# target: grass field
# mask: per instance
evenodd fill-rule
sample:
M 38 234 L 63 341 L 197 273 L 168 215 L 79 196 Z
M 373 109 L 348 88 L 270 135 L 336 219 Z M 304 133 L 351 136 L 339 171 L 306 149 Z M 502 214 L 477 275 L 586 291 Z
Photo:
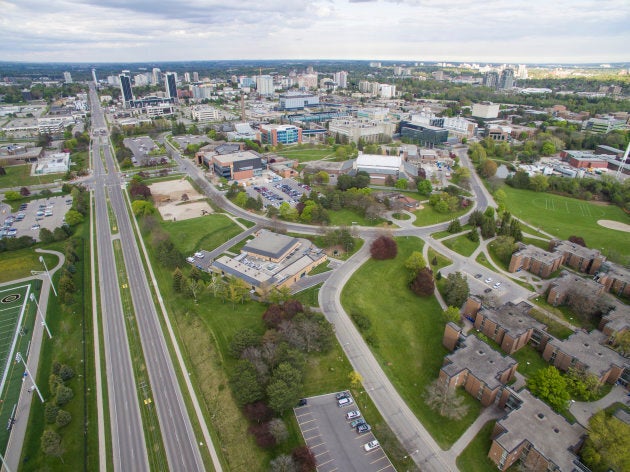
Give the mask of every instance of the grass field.
M 461 472 L 492 472 L 497 470 L 496 465 L 487 457 L 492 443 L 491 435 L 496 421 L 488 421 L 475 437 L 458 457 L 456 462 L 457 466 Z
M 377 226 L 385 221 L 384 219 L 380 218 L 374 220 L 370 220 L 349 209 L 344 209 L 336 211 L 327 211 L 330 218 L 330 226 L 350 226 L 354 223 L 360 226 Z
M 572 234 L 583 237 L 588 247 L 598 249 L 611 250 L 625 257 L 630 257 L 630 246 L 626 243 L 630 235 L 624 232 L 605 228 L 597 224 L 597 220 L 606 219 L 630 223 L 630 217 L 623 212 L 619 207 L 612 205 L 602 205 L 566 197 L 503 186 L 503 190 L 507 195 L 506 206 L 512 214 L 526 221 L 535 228 L 539 228 L 562 239 L 568 239 Z
M 479 245 L 479 242 L 474 242 L 469 239 L 465 233 L 464 235 L 458 236 L 454 238 L 447 239 L 442 242 L 445 246 L 458 253 L 462 255 L 467 257 L 471 255 Z
M 454 219 L 463 215 L 469 210 L 465 209 L 450 213 L 440 213 L 435 211 L 432 206 L 426 204 L 423 209 L 413 212 L 416 218 L 412 225 L 420 227 L 427 226 L 440 223 Z
M 188 255 L 201 249 L 210 250 L 215 248 L 224 243 L 241 232 L 241 229 L 230 219 L 226 216 L 218 214 L 219 215 L 209 215 L 187 220 L 174 221 L 165 221 L 161 223 L 162 227 L 168 232 L 173 235 L 173 241 L 178 250 L 184 255 Z
M 480 404 L 467 394 L 463 394 L 470 411 L 462 421 L 452 421 L 440 416 L 427 407 L 422 397 L 425 387 L 437 378 L 447 350 L 441 345 L 444 328 L 441 308 L 434 296 L 423 298 L 414 295 L 407 287 L 407 271 L 404 267 L 404 262 L 414 250 L 421 251 L 423 242 L 416 238 L 398 238 L 398 255 L 395 259 L 383 261 L 368 260 L 349 280 L 342 293 L 342 302 L 347 314 L 360 313 L 369 318 L 372 325 L 371 331 L 378 341 L 378 346 L 372 345 L 372 349 L 380 364 L 403 398 L 442 448 L 447 448 L 454 443 L 474 420 L 479 412 Z
M 64 177 L 64 174 L 59 174 L 36 176 L 30 176 L 31 164 L 26 165 L 8 166 L 5 167 L 6 175 L 0 176 L 0 188 L 19 187 L 26 186 L 49 183 Z
M 328 157 L 333 158 L 335 157 L 335 153 L 331 146 L 327 146 L 323 147 L 312 148 L 304 147 L 297 147 L 287 148 L 275 153 L 289 159 L 294 159 L 300 162 L 306 162 L 323 159 Z
M 0 283 L 2 283 L 31 276 L 31 270 L 40 271 L 45 270 L 38 258 L 42 255 L 49 269 L 54 267 L 58 262 L 58 258 L 50 254 L 42 254 L 36 253 L 32 247 L 18 250 L 0 253 Z

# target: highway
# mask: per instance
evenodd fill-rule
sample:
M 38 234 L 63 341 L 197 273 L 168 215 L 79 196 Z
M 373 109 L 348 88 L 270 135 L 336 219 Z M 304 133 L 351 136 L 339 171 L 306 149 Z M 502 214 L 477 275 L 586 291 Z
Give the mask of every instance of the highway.
M 108 143 L 106 139 L 99 137 L 92 140 L 94 202 L 95 204 L 96 238 L 97 247 L 101 313 L 104 336 L 104 345 L 111 431 L 112 437 L 112 453 L 114 470 L 149 471 L 149 466 L 137 392 L 125 324 L 112 241 L 112 236 L 108 216 L 106 195 L 107 187 L 115 183 L 104 167 L 100 154 L 101 149 L 107 149 Z M 90 95 L 92 103 L 92 128 L 105 128 L 104 116 L 99 112 L 98 100 L 92 89 Z
M 111 206 L 117 221 L 126 269 L 147 370 L 153 395 L 152 403 L 156 407 L 170 471 L 205 471 L 201 455 L 175 371 L 162 330 L 132 226 L 128 209 L 126 205 L 110 147 L 103 147 L 106 164 L 110 171 L 107 177 Z M 93 129 L 100 125 L 101 119 L 103 128 L 105 124 L 102 110 L 95 100 L 92 110 Z M 125 466 L 126 470 L 144 470 Z M 91 97 L 96 98 L 93 88 L 91 88 Z

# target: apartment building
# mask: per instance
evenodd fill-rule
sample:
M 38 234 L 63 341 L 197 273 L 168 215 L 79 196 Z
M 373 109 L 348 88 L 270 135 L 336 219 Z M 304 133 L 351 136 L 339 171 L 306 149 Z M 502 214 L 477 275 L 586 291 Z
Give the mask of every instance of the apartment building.
M 521 270 L 525 270 L 542 278 L 546 278 L 550 277 L 552 273 L 559 269 L 562 263 L 562 254 L 549 252 L 532 245 L 527 245 L 520 243 L 517 251 L 512 254 L 508 270 L 513 273 Z

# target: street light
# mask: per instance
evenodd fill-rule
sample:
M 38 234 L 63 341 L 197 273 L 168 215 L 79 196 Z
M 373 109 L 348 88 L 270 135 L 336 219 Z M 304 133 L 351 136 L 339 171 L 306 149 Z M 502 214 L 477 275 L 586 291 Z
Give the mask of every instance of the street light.
M 32 292 L 30 295 L 30 300 L 35 302 L 35 303 L 37 307 L 37 311 L 40 316 L 42 320 L 41 322 L 42 326 L 44 326 L 49 336 L 49 338 L 53 338 L 47 324 L 45 320 L 45 318 L 41 311 L 38 303 L 36 298 Z
M 36 383 L 34 378 L 31 373 L 25 361 L 20 352 L 16 352 L 16 359 L 15 357 L 16 362 L 22 362 L 26 371 L 24 376 L 28 375 L 33 383 L 33 386 L 37 392 L 40 399 L 43 404 L 44 400 L 42 395 Z
M 43 265 L 48 276 L 55 296 L 57 296 L 57 293 L 52 280 L 51 276 L 49 272 L 43 256 L 41 256 L 40 255 L 39 260 Z

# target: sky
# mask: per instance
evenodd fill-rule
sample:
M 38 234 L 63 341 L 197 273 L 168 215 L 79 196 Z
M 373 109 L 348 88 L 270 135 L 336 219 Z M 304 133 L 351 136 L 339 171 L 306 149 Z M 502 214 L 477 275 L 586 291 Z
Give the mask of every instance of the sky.
M 149 62 L 189 60 L 260 59 L 330 59 L 536 63 L 598 63 L 630 61 L 630 0 L 434 0 L 72 0 L 0 0 L 0 60 L 44 62 Z

